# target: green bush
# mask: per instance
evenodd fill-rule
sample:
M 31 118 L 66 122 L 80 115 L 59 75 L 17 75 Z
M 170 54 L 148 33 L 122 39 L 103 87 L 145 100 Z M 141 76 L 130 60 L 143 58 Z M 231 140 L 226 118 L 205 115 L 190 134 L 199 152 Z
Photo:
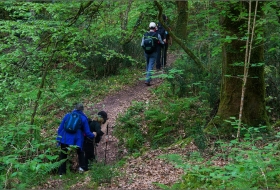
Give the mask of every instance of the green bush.
M 139 57 L 139 51 L 143 51 L 137 42 L 133 41 L 128 44 L 124 46 L 120 46 L 118 39 L 113 36 L 105 36 L 97 41 L 94 39 L 87 39 L 88 46 L 84 47 L 86 49 L 80 49 L 79 51 L 87 56 L 80 57 L 80 62 L 86 67 L 85 71 L 86 75 L 93 78 L 98 79 L 109 76 L 118 74 L 120 70 L 131 68 L 139 68 L 140 66 L 139 61 L 143 59 L 143 56 Z M 133 54 L 133 59 L 132 57 Z
M 199 97 L 193 98 L 165 98 L 161 97 L 161 100 L 156 100 L 151 103 L 148 108 L 145 112 L 145 120 L 148 127 L 148 132 L 146 137 L 151 144 L 151 146 L 155 148 L 159 146 L 168 146 L 173 143 L 174 143 L 180 139 L 191 137 L 195 139 L 198 147 L 204 150 L 205 146 L 205 140 L 204 135 L 202 131 L 205 122 L 207 111 L 207 106 L 208 106 L 206 102 L 200 102 Z
M 177 155 L 176 160 L 167 155 L 161 157 L 170 161 L 176 165 L 176 167 L 183 168 L 186 174 L 182 177 L 182 181 L 175 184 L 171 187 L 163 186 L 167 189 L 197 189 L 195 188 L 204 189 L 278 189 L 280 181 L 280 173 L 279 142 L 276 141 L 264 144 L 261 137 L 250 137 L 241 141 L 233 140 L 229 142 L 224 142 L 220 141 L 218 142 L 220 149 L 217 151 L 215 156 L 213 156 L 209 159 L 201 157 L 198 152 L 193 152 L 189 158 Z M 280 134 L 278 133 L 276 137 L 279 138 Z
M 177 59 L 175 63 L 173 64 L 171 69 L 168 69 L 168 75 L 171 77 L 167 77 L 167 81 L 170 85 L 171 90 L 172 94 L 181 97 L 201 96 L 202 100 L 207 100 L 210 104 L 211 108 L 215 107 L 219 96 L 220 86 L 220 78 L 221 74 L 219 68 L 212 68 L 212 72 L 206 71 L 202 71 L 190 60 L 186 56 L 182 56 L 181 59 Z
M 141 116 L 143 112 L 144 107 L 143 103 L 139 102 L 134 102 L 133 104 L 124 115 L 120 116 L 117 121 L 116 124 L 114 131 L 114 135 L 119 139 L 119 142 L 120 146 L 124 146 L 128 149 L 129 153 L 131 153 L 138 152 L 144 144 L 145 140 L 144 136 L 142 132 L 144 130 L 142 126 L 143 122 L 143 116 Z
M 92 181 L 96 182 L 97 184 L 104 183 L 110 183 L 113 177 L 117 176 L 118 174 L 116 167 L 109 165 L 104 165 L 104 163 L 94 163 L 91 167 L 91 173 Z
M 190 137 L 194 139 L 196 144 L 200 149 L 204 149 L 206 146 L 206 140 L 202 131 L 205 121 L 207 110 L 202 108 L 207 106 L 206 100 L 205 102 L 200 102 L 199 98 L 170 98 L 158 97 L 161 99 L 152 100 L 147 104 L 139 102 L 132 105 L 125 114 L 119 117 L 113 134 L 119 139 L 120 146 L 127 148 L 129 153 L 139 152 L 143 147 L 144 143 L 148 143 L 153 148 L 168 146 L 174 143 L 180 139 L 184 139 Z M 155 93 L 159 93 L 160 89 Z

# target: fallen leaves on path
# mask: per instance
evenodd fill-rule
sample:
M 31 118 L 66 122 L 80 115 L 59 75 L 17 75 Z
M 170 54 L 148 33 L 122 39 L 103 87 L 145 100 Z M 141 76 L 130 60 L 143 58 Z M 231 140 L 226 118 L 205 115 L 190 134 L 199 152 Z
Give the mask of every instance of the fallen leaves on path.
M 175 168 L 175 166 L 169 162 L 159 158 L 160 155 L 169 154 L 177 154 L 184 155 L 188 152 L 192 152 L 198 149 L 191 142 L 190 145 L 184 148 L 178 147 L 171 147 L 166 149 L 154 150 L 150 151 L 143 155 L 137 158 L 130 157 L 127 162 L 121 171 L 124 174 L 119 177 L 115 178 L 111 184 L 102 184 L 106 186 L 102 186 L 99 189 L 109 190 L 112 189 L 161 189 L 154 183 L 159 183 L 170 186 L 176 182 L 178 182 L 183 174 L 183 170 L 179 168 Z

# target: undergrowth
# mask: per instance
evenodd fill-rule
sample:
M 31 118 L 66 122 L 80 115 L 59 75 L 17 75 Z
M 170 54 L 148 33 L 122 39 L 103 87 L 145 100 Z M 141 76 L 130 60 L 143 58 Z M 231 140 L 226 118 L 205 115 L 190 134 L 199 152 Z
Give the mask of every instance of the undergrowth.
M 212 97 L 219 92 L 218 87 L 210 84 L 213 77 L 210 75 L 187 75 L 191 68 L 185 65 L 183 69 L 181 64 L 171 69 L 167 69 L 168 73 L 158 76 L 166 79 L 163 84 L 152 91 L 153 98 L 145 102 L 135 102 L 123 116 L 119 117 L 115 129 L 115 134 L 120 140 L 120 147 L 128 149 L 128 154 L 139 155 L 150 148 L 167 147 L 174 143 L 177 143 L 189 139 L 198 147 L 198 151 L 187 153 L 184 156 L 176 154 L 163 155 L 159 158 L 168 160 L 175 165 L 176 168 L 182 168 L 185 172 L 181 179 L 176 183 L 170 186 L 162 184 L 154 183 L 162 189 L 252 189 L 279 189 L 280 176 L 279 163 L 279 133 L 275 136 L 276 140 L 269 139 L 261 132 L 265 126 L 257 128 L 249 127 L 242 129 L 242 139 L 238 140 L 221 140 L 213 142 L 202 131 L 207 124 L 207 120 L 211 119 L 210 110 L 215 108 L 217 100 Z M 204 76 L 204 80 L 198 81 L 197 77 L 201 78 Z
M 176 68 L 167 69 L 167 73 L 153 77 L 160 77 L 166 79 L 164 83 L 158 87 L 153 89 L 152 92 L 154 94 L 153 98 L 145 102 L 137 102 L 133 103 L 126 113 L 119 117 L 115 127 L 114 134 L 119 140 L 119 145 L 122 147 L 127 149 L 129 154 L 141 153 L 146 149 L 150 147 L 154 149 L 168 146 L 180 140 L 188 138 L 192 138 L 197 146 L 203 151 L 206 147 L 206 139 L 203 133 L 203 129 L 209 116 L 211 99 L 208 98 L 212 95 L 204 89 L 208 88 L 213 91 L 217 90 L 207 86 L 207 80 L 198 84 L 186 83 L 188 81 L 192 81 L 185 68 L 177 69 Z M 179 78 L 183 83 L 178 83 Z
M 119 117 L 113 134 L 119 139 L 119 145 L 127 148 L 129 153 L 133 153 L 138 152 L 148 147 L 143 146 L 148 143 L 150 147 L 155 149 L 161 146 L 167 146 L 179 140 L 190 136 L 194 138 L 200 148 L 204 149 L 205 147 L 202 130 L 205 113 L 205 109 L 198 109 L 202 105 L 197 98 L 188 98 L 178 99 L 176 100 L 167 98 L 165 99 L 151 101 L 148 105 L 142 102 L 134 103 L 123 116 Z
M 59 149 L 56 145 L 55 137 L 57 129 L 61 121 L 61 117 L 73 108 L 72 105 L 78 101 L 84 102 L 90 99 L 92 103 L 86 104 L 88 107 L 92 106 L 109 93 L 119 90 L 125 85 L 132 85 L 141 73 L 140 71 L 131 72 L 125 69 L 120 74 L 108 77 L 102 80 L 90 80 L 81 73 L 79 81 L 77 79 L 78 75 L 70 72 L 66 74 L 60 75 L 56 72 L 46 85 L 46 89 L 42 98 L 34 124 L 30 126 L 30 117 L 33 107 L 29 107 L 25 104 L 20 104 L 22 112 L 8 115 L 3 125 L 3 131 L 0 135 L 1 142 L 0 147 L 1 154 L 0 161 L 0 180 L 2 188 L 13 188 L 18 187 L 23 189 L 40 185 L 47 180 L 49 175 L 57 174 L 57 169 L 61 162 L 58 162 Z M 11 112 L 19 106 L 16 101 L 12 101 L 7 109 Z M 22 94 L 20 98 L 25 99 L 29 94 Z M 92 114 L 86 109 L 85 113 L 90 116 Z M 104 180 L 110 175 L 104 174 Z
M 113 177 L 118 176 L 117 165 L 111 166 L 113 165 L 104 165 L 104 163 L 94 163 L 91 167 L 91 180 L 98 184 L 103 183 L 110 183 Z
M 205 157 L 199 152 L 193 152 L 190 156 L 170 155 L 164 155 L 160 158 L 168 160 L 174 164 L 178 168 L 184 169 L 185 173 L 179 181 L 170 187 L 162 184 L 156 184 L 163 189 L 223 189 L 279 189 L 280 176 L 280 172 L 279 168 L 280 164 L 279 155 L 280 152 L 279 147 L 279 142 L 280 132 L 276 136 L 276 141 L 269 142 L 263 141 L 261 136 L 252 138 L 251 134 L 247 134 L 240 142 L 236 140 L 226 141 L 220 141 L 216 142 L 218 149 L 212 157 Z

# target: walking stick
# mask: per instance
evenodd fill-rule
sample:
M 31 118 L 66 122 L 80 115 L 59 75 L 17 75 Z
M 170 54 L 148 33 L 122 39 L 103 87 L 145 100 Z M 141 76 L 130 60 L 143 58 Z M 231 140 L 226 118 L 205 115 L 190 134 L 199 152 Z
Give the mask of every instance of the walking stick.
M 105 137 L 106 141 L 105 152 L 105 162 L 104 162 L 106 166 L 106 155 L 107 151 L 108 137 L 108 124 L 107 122 L 107 126 L 106 129 L 107 127 L 106 132 L 106 139 Z
M 96 146 L 95 139 L 93 139 L 93 145 L 94 151 L 93 149 L 94 155 L 93 154 L 94 158 L 95 162 L 97 162 L 97 150 Z

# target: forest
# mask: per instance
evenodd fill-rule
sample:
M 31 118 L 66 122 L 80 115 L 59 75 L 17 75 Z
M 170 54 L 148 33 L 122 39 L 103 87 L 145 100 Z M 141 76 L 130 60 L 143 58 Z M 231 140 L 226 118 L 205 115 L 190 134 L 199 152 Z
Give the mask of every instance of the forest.
M 279 144 L 280 132 L 280 64 L 278 60 L 280 36 L 280 1 L 238 0 L 221 1 L 208 0 L 164 1 L 122 0 L 118 1 L 108 0 L 75 1 L 71 0 L 8 0 L 0 2 L 0 107 L 1 111 L 0 116 L 0 189 L 175 189 L 280 189 L 280 148 Z M 83 102 L 86 108 L 85 113 L 90 118 L 99 110 L 94 110 L 95 106 L 107 97 L 123 91 L 129 87 L 144 98 L 136 98 L 132 101 L 127 97 L 122 97 L 130 103 L 127 109 L 116 108 L 109 113 L 115 114 L 112 136 L 117 140 L 117 145 L 114 149 L 116 159 L 109 163 L 101 161 L 92 164 L 88 172 L 81 174 L 76 170 L 77 160 L 74 149 L 70 149 L 67 175 L 61 178 L 58 174 L 58 168 L 64 160 L 59 159 L 60 148 L 56 145 L 57 130 L 65 114 L 71 111 L 76 103 Z M 144 86 L 146 63 L 141 42 L 144 33 L 148 31 L 150 22 L 161 23 L 168 33 L 172 41 L 168 49 L 168 63 L 159 73 L 155 68 L 152 74 L 152 87 Z M 163 21 L 163 15 L 167 15 L 168 21 Z M 136 88 L 136 84 L 143 84 L 142 88 Z

